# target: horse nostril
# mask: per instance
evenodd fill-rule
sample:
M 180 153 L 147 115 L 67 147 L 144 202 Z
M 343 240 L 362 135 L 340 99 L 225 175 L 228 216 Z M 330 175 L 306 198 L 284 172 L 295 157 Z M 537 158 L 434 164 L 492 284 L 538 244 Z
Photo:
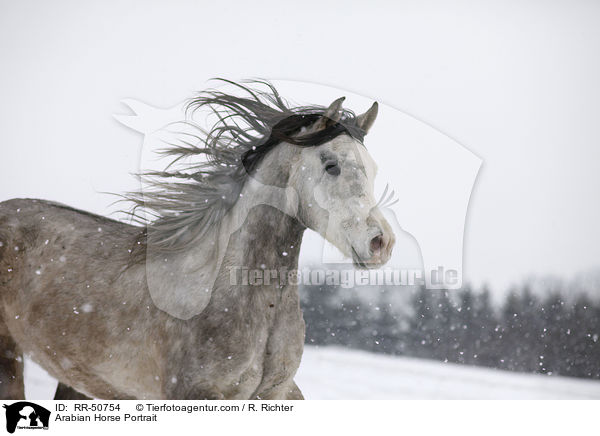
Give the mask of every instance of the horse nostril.
M 375 252 L 380 250 L 381 249 L 383 244 L 383 240 L 382 235 L 378 235 L 371 240 L 370 244 L 370 248 L 372 252 Z

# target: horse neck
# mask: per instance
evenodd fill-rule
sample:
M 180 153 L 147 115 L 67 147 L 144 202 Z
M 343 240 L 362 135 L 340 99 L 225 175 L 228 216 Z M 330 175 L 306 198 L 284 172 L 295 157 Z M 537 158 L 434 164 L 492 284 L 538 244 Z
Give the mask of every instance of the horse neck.
M 302 236 L 304 229 L 296 220 L 280 210 L 268 205 L 258 205 L 249 212 L 245 224 L 241 229 L 230 249 L 229 258 L 239 261 L 239 266 L 251 269 L 296 269 L 298 265 L 298 260 Z
M 298 207 L 298 198 L 295 190 L 291 188 L 282 188 L 263 184 L 253 179 L 249 179 L 244 186 L 240 199 L 228 214 L 221 227 L 219 237 L 220 247 L 226 247 L 225 256 L 229 265 L 233 262 L 237 262 L 235 266 L 252 269 L 278 269 L 282 268 L 297 269 L 301 241 L 305 227 L 295 218 Z
M 289 165 L 299 159 L 299 147 L 287 144 L 281 144 L 264 157 L 254 173 L 246 179 L 238 200 L 226 217 L 220 229 L 219 243 L 220 247 L 229 246 L 230 235 L 236 234 L 233 250 L 236 253 L 229 253 L 230 261 L 233 256 L 236 262 L 240 262 L 239 266 L 251 268 L 297 268 L 301 240 L 305 227 L 296 220 L 300 202 L 297 190 L 288 185 Z
M 147 263 L 146 276 L 151 296 L 157 307 L 178 318 L 188 319 L 203 312 L 209 306 L 231 305 L 233 299 L 240 305 L 253 295 L 242 286 L 237 286 L 231 282 L 231 268 L 266 270 L 278 270 L 279 275 L 283 269 L 297 269 L 301 240 L 305 227 L 296 220 L 299 202 L 296 190 L 290 187 L 283 188 L 261 182 L 251 177 L 246 180 L 239 199 L 218 224 L 190 249 L 172 256 L 160 255 L 150 257 Z M 259 288 L 265 292 L 276 292 L 281 289 L 275 283 Z M 271 170 L 276 166 L 270 165 Z

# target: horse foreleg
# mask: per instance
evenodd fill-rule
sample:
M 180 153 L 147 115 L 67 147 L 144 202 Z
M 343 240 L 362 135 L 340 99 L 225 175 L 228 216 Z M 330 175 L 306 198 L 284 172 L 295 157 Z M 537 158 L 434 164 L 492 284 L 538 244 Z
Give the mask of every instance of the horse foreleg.
M 291 386 L 288 391 L 285 399 L 288 400 L 304 400 L 304 397 L 301 391 L 297 385 L 293 380 Z
M 58 386 L 55 393 L 54 400 L 91 400 L 91 398 L 83 394 L 64 384 L 59 382 Z
M 265 400 L 305 400 L 302 393 L 294 381 L 291 380 L 262 391 L 252 399 Z

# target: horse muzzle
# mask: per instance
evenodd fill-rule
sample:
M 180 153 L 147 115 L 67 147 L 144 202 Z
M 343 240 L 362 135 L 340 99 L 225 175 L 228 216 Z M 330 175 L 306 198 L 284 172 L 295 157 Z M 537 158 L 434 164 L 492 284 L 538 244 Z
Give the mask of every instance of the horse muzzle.
M 395 242 L 395 237 L 391 229 L 382 230 L 378 228 L 376 231 L 372 232 L 373 236 L 369 236 L 368 241 L 361 250 L 353 245 L 352 248 L 352 256 L 354 265 L 359 268 L 366 269 L 378 268 L 389 262 Z

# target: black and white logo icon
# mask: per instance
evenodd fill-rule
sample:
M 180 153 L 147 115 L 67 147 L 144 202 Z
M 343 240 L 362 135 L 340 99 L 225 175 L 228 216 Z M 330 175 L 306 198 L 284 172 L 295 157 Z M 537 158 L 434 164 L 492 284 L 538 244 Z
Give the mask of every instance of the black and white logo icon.
M 21 401 L 8 405 L 2 405 L 6 410 L 6 430 L 10 433 L 14 433 L 16 429 L 48 429 L 50 416 L 51 412 L 43 407 L 31 402 Z

